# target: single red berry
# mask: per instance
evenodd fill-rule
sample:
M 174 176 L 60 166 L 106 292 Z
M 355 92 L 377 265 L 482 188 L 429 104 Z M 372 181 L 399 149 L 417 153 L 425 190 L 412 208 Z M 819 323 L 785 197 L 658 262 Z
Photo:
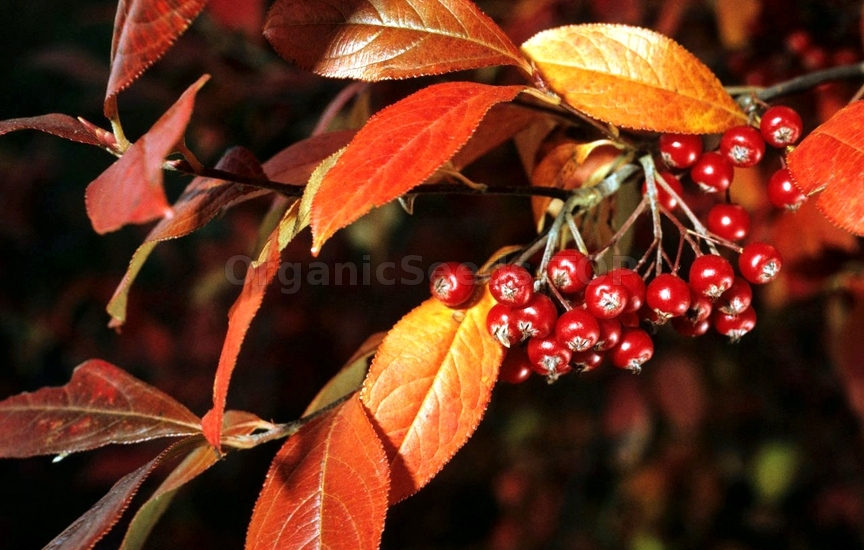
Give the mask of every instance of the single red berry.
M 714 254 L 705 254 L 696 258 L 690 268 L 688 281 L 691 288 L 697 292 L 713 300 L 717 298 L 731 286 L 735 276 L 734 270 L 731 264 L 724 257 Z
M 661 317 L 669 318 L 684 315 L 690 306 L 690 286 L 678 276 L 670 273 L 666 273 L 656 276 L 646 287 L 646 304 Z
M 799 56 L 805 52 L 812 44 L 812 38 L 806 30 L 800 29 L 801 30 L 796 30 L 790 33 L 786 36 L 785 42 L 786 50 Z
M 585 307 L 589 313 L 598 319 L 609 319 L 620 315 L 628 305 L 629 295 L 625 286 L 615 281 L 608 273 L 592 280 L 585 289 L 584 300 Z
M 756 165 L 763 157 L 765 150 L 765 142 L 760 131 L 746 124 L 729 129 L 722 135 L 720 143 L 720 152 L 736 167 L 751 167 Z
M 547 265 L 547 278 L 561 294 L 572 295 L 584 289 L 594 276 L 594 268 L 587 256 L 575 249 L 563 249 L 554 254 Z
M 746 309 L 737 315 L 729 315 L 717 310 L 712 316 L 712 322 L 715 330 L 719 333 L 729 337 L 733 343 L 738 341 L 742 337 L 753 329 L 756 323 L 756 313 L 752 306 Z
M 591 348 L 597 343 L 600 336 L 600 329 L 598 321 L 591 314 L 584 310 L 580 309 L 573 309 L 564 313 L 558 318 L 555 329 L 555 336 L 558 340 L 558 342 L 575 352 L 579 352 L 587 350 Z
M 714 307 L 713 299 L 697 291 L 691 287 L 691 302 L 687 311 L 683 317 L 685 317 L 692 323 L 696 323 L 709 318 Z
M 534 297 L 534 280 L 530 272 L 522 266 L 514 264 L 508 264 L 496 268 L 492 273 L 489 280 L 489 289 L 491 294 L 499 303 L 517 307 L 525 307 Z
M 741 206 L 736 204 L 720 203 L 712 207 L 707 216 L 707 227 L 708 231 L 721 238 L 729 241 L 736 242 L 743 240 L 749 234 L 750 226 L 750 217 L 747 211 Z
M 570 362 L 572 355 L 572 351 L 565 346 L 561 345 L 554 336 L 543 338 L 532 338 L 528 341 L 527 348 L 527 353 L 532 369 L 539 374 L 547 377 L 547 381 L 550 383 L 554 382 L 559 376 L 568 372 L 572 369 Z
M 594 370 L 602 364 L 605 358 L 605 353 L 593 349 L 582 352 L 574 353 L 571 358 L 570 363 L 579 373 L 586 373 Z
M 776 207 L 792 211 L 796 211 L 807 198 L 805 194 L 798 188 L 792 180 L 792 176 L 791 171 L 787 168 L 781 168 L 774 173 L 769 180 L 766 191 L 770 203 Z
M 508 348 L 519 343 L 522 339 L 522 334 L 520 330 L 515 317 L 513 308 L 505 304 L 498 303 L 493 306 L 486 315 L 486 324 L 488 332 L 498 342 Z
M 797 142 L 801 135 L 803 128 L 803 123 L 799 114 L 792 108 L 778 105 L 769 108 L 763 115 L 760 124 L 760 131 L 766 143 L 780 149 Z
M 683 188 L 678 178 L 670 172 L 666 171 L 659 171 L 655 176 L 655 182 L 657 193 L 658 204 L 670 212 L 676 208 L 678 204 L 678 200 L 669 193 L 658 181 L 661 177 L 679 197 L 683 194 Z M 642 187 L 642 195 L 648 195 L 647 182 L 643 182 Z
M 736 277 L 729 289 L 724 292 L 717 301 L 716 306 L 718 310 L 728 315 L 737 315 L 750 307 L 752 300 L 752 290 L 750 284 L 744 279 L 740 277 Z
M 699 135 L 683 134 L 662 134 L 659 139 L 659 150 L 664 163 L 671 168 L 675 168 L 682 169 L 691 167 L 698 159 L 702 153 L 703 147 L 702 139 Z
M 636 272 L 631 269 L 625 268 L 617 268 L 608 272 L 607 275 L 613 282 L 613 284 L 618 284 L 624 286 L 628 292 L 628 301 L 624 311 L 634 313 L 639 310 L 644 301 L 646 285 L 641 276 Z
M 448 307 L 456 307 L 467 301 L 473 293 L 476 285 L 474 274 L 467 265 L 457 262 L 447 262 L 438 265 L 433 271 L 430 277 L 430 292 L 435 298 Z
M 704 319 L 694 322 L 685 316 L 672 318 L 672 325 L 675 331 L 679 334 L 686 337 L 696 337 L 701 336 L 708 332 L 711 326 L 711 322 L 710 319 Z
M 772 245 L 762 242 L 754 242 L 744 247 L 738 259 L 738 265 L 741 275 L 749 282 L 753 284 L 764 284 L 773 280 L 778 274 L 782 266 L 782 259 L 778 251 Z
M 618 344 L 608 352 L 612 364 L 618 368 L 627 369 L 637 373 L 641 372 L 641 366 L 653 356 L 654 347 L 652 338 L 648 333 L 641 329 L 637 328 L 628 328 L 623 331 Z
M 529 378 L 533 371 L 532 367 L 525 350 L 521 347 L 515 347 L 507 351 L 499 371 L 498 380 L 512 384 L 518 384 L 524 382 Z
M 734 175 L 734 168 L 731 162 L 724 156 L 717 152 L 705 152 L 697 161 L 691 169 L 690 174 L 691 179 L 703 192 L 710 193 L 721 193 L 726 191 L 731 185 Z
M 617 345 L 622 333 L 623 327 L 618 317 L 611 319 L 604 319 L 598 320 L 599 330 L 599 339 L 593 347 L 594 351 L 606 351 Z
M 553 333 L 558 317 L 557 309 L 551 299 L 544 294 L 535 294 L 534 298 L 527 306 L 513 310 L 513 314 L 521 336 L 521 341 L 536 337 L 545 338 Z
M 647 327 L 653 335 L 659 327 L 664 325 L 669 321 L 669 316 L 659 313 L 653 309 L 646 303 L 637 311 L 638 322 L 634 325 L 630 325 L 638 327 L 640 326 Z
M 622 328 L 629 327 L 639 327 L 641 319 L 639 313 L 643 310 L 641 306 L 638 312 L 633 312 L 627 311 L 623 312 L 617 319 L 621 322 Z

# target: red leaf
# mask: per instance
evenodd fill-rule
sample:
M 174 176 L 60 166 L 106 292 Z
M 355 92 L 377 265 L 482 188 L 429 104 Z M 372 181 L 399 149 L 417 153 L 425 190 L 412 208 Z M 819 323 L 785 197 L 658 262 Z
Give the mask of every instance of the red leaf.
M 386 336 L 375 356 L 360 397 L 372 416 L 372 421 L 381 436 L 391 462 L 391 483 L 390 502 L 395 503 L 411 495 L 427 483 L 452 457 L 471 436 L 485 412 L 503 355 L 502 349 L 486 332 L 485 317 L 495 301 L 485 288 L 481 299 L 467 309 L 461 310 L 450 309 L 434 299 L 429 299 L 400 320 Z
M 344 548 L 354 550 L 378 550 L 387 507 L 388 475 L 387 458 L 359 400 L 355 396 L 321 417 L 307 424 L 288 440 L 275 457 L 254 509 L 247 536 L 245 549 L 254 550 Z
M 106 101 L 127 87 L 164 54 L 179 36 L 184 32 L 206 4 L 208 0 L 120 0 L 115 19 L 111 55 L 111 69 L 106 95 Z
M 140 486 L 154 469 L 163 461 L 186 453 L 200 445 L 200 438 L 192 437 L 176 443 L 149 462 L 133 472 L 120 479 L 105 496 L 60 534 L 45 546 L 42 550 L 89 550 L 113 527 L 127 507 Z
M 263 0 L 209 0 L 207 7 L 208 13 L 225 28 L 242 32 L 248 37 L 254 40 L 259 39 L 264 18 L 265 4 Z
M 524 88 L 517 86 L 498 87 L 474 83 L 450 82 L 430 86 L 386 108 L 371 118 L 357 134 L 333 168 L 326 174 L 313 201 L 312 223 L 314 255 L 335 231 L 353 222 L 372 209 L 397 198 L 428 178 L 454 155 L 469 139 L 489 109 L 495 104 L 510 101 Z
M 864 235 L 864 101 L 857 101 L 842 109 L 806 137 L 787 157 L 789 168 L 797 185 L 807 194 L 820 192 L 815 205 L 831 222 L 856 235 Z
M 154 125 L 148 132 L 126 150 L 124 155 L 88 186 L 85 196 L 87 211 L 95 230 L 101 234 L 116 230 L 128 223 L 144 223 L 171 214 L 163 186 L 162 163 L 181 138 L 190 119 L 196 94 L 209 77 L 205 75 L 187 89 L 179 99 Z
M 324 76 L 372 81 L 428 75 L 495 65 L 514 65 L 531 75 L 531 69 L 519 50 L 499 27 L 469 0 L 390 0 L 386 2 L 374 2 L 367 0 L 277 0 L 268 13 L 264 34 L 280 55 L 303 68 Z
M 64 114 L 48 114 L 34 117 L 13 119 L 0 121 L 0 136 L 13 131 L 28 129 L 41 131 L 73 141 L 105 148 L 112 149 L 117 145 L 112 134 L 82 119 L 77 119 Z
M 136 379 L 124 371 L 104 361 L 95 359 L 84 362 L 76 368 L 69 383 L 60 388 L 44 388 L 34 392 L 16 395 L 0 402 L 0 456 L 14 458 L 51 454 L 65 454 L 87 450 L 114 443 L 124 444 L 140 442 L 160 437 L 171 437 L 198 434 L 201 430 L 198 418 L 181 404 L 159 390 Z
M 312 136 L 288 147 L 270 158 L 263 166 L 265 172 L 269 179 L 285 183 L 301 185 L 305 184 L 317 166 L 325 159 L 349 143 L 356 133 L 354 130 L 341 130 Z

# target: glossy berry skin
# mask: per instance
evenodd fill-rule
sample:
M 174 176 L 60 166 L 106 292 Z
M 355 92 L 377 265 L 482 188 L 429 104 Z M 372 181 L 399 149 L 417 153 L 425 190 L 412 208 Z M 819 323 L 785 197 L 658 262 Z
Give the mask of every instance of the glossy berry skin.
M 706 226 L 709 231 L 719 237 L 732 242 L 738 242 L 744 239 L 748 236 L 750 228 L 750 218 L 749 214 L 742 206 L 735 204 L 722 203 L 713 206 L 709 212 L 707 217 Z
M 793 183 L 791 172 L 788 168 L 782 168 L 773 173 L 767 184 L 766 192 L 769 202 L 775 207 L 792 211 L 796 211 L 807 198 L 805 194 Z
M 521 341 L 525 341 L 529 338 L 545 338 L 553 333 L 558 318 L 558 314 L 555 306 L 551 299 L 544 294 L 535 294 L 534 298 L 528 305 L 523 308 L 514 309 L 513 314 L 521 336 Z
M 509 305 L 517 308 L 526 306 L 534 297 L 534 280 L 530 272 L 523 267 L 515 264 L 509 264 L 496 268 L 491 274 L 488 285 L 491 294 L 499 303 Z
M 430 277 L 430 292 L 435 298 L 448 307 L 456 307 L 466 302 L 472 295 L 476 286 L 474 274 L 467 265 L 457 262 L 447 262 L 438 265 L 433 271 Z
M 486 321 L 487 332 L 499 343 L 508 348 L 519 343 L 522 339 L 522 334 L 520 330 L 515 317 L 513 307 L 500 303 L 493 306 L 487 314 Z
M 724 156 L 716 152 L 705 152 L 698 160 L 690 170 L 690 176 L 692 181 L 705 193 L 724 193 L 730 186 L 734 176 L 734 168 L 731 162 Z
M 696 323 L 709 318 L 714 308 L 714 300 L 705 295 L 696 291 L 691 286 L 691 300 L 689 308 L 683 317 L 687 318 L 692 323 Z
M 718 310 L 728 315 L 737 315 L 750 307 L 752 300 L 752 289 L 749 283 L 741 277 L 736 277 L 730 288 L 722 294 L 715 304 Z
M 761 119 L 760 126 L 760 132 L 765 142 L 774 147 L 779 148 L 783 148 L 789 145 L 796 143 L 802 134 L 803 126 L 802 120 L 799 114 L 792 108 L 785 106 L 773 106 L 766 110 Z
M 596 343 L 593 347 L 594 350 L 599 352 L 606 351 L 616 346 L 621 336 L 624 327 L 618 317 L 612 319 L 606 319 L 598 320 L 599 330 L 599 337 Z
M 716 331 L 721 334 L 729 337 L 733 343 L 738 341 L 742 337 L 753 329 L 756 323 L 756 314 L 752 306 L 746 309 L 737 315 L 730 315 L 717 311 L 712 317 L 712 323 Z
M 656 277 L 647 285 L 646 294 L 646 305 L 661 317 L 670 318 L 684 315 L 690 307 L 690 286 L 678 276 L 670 273 L 664 273 Z
M 518 384 L 527 380 L 533 372 L 532 367 L 525 350 L 521 347 L 514 347 L 507 352 L 499 370 L 498 380 L 510 384 Z
M 547 265 L 547 276 L 549 281 L 560 292 L 565 295 L 572 295 L 584 289 L 594 276 L 594 268 L 587 256 L 574 249 L 563 249 L 554 254 Z
M 613 282 L 613 284 L 618 284 L 624 286 L 628 292 L 628 301 L 624 311 L 634 313 L 639 310 L 644 301 L 646 286 L 644 281 L 640 275 L 631 269 L 627 268 L 617 268 L 608 272 L 607 275 Z
M 572 356 L 572 351 L 565 346 L 561 345 L 554 336 L 543 338 L 532 338 L 527 345 L 527 353 L 531 367 L 534 371 L 543 376 L 546 376 L 549 383 L 554 382 L 559 376 L 572 370 L 572 366 L 569 364 Z
M 600 335 L 600 329 L 598 321 L 587 311 L 580 309 L 573 309 L 562 314 L 558 319 L 555 329 L 555 336 L 560 344 L 564 345 L 572 351 L 577 352 L 585 351 L 591 348 L 598 342 Z
M 595 278 L 586 287 L 584 295 L 584 302 L 586 310 L 597 319 L 611 319 L 623 313 L 628 304 L 629 296 L 627 289 L 621 284 L 617 284 L 608 273 Z
M 607 353 L 613 365 L 618 368 L 631 370 L 635 373 L 641 372 L 641 366 L 653 356 L 654 346 L 650 335 L 642 329 L 636 328 L 628 328 L 623 331 L 619 343 Z
M 739 270 L 743 278 L 753 284 L 764 284 L 773 280 L 778 274 L 782 266 L 782 259 L 778 251 L 772 245 L 762 242 L 756 242 L 746 245 L 739 256 L 738 263 Z
M 702 153 L 703 149 L 702 139 L 699 135 L 677 134 L 662 134 L 659 139 L 659 150 L 664 163 L 671 168 L 683 169 L 691 167 L 698 159 Z
M 598 351 L 592 349 L 584 352 L 574 353 L 571 358 L 570 363 L 579 373 L 586 373 L 594 370 L 602 364 L 605 359 L 605 353 Z
M 748 125 L 742 125 L 731 128 L 724 133 L 720 142 L 720 151 L 734 166 L 743 168 L 755 166 L 763 157 L 765 150 L 765 142 L 760 131 Z
M 670 172 L 666 171 L 659 171 L 659 177 L 655 177 L 655 183 L 657 190 L 657 194 L 658 204 L 666 210 L 671 212 L 677 207 L 678 203 L 677 199 L 672 196 L 658 181 L 660 177 L 672 188 L 679 197 L 683 194 L 683 188 L 678 178 Z M 644 196 L 648 194 L 647 182 L 643 182 L 642 187 L 642 195 Z
M 710 318 L 694 322 L 685 316 L 683 317 L 678 317 L 671 319 L 672 326 L 677 333 L 686 337 L 697 337 L 706 334 L 712 326 Z
M 712 299 L 716 299 L 732 285 L 735 275 L 732 265 L 724 257 L 714 254 L 706 254 L 696 258 L 691 266 L 688 279 L 690 287 L 698 293 Z

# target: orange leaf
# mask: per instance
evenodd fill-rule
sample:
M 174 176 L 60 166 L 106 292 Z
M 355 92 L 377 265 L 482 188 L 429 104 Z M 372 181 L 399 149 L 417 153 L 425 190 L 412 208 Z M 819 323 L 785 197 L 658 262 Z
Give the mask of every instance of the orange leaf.
M 263 33 L 281 56 L 303 68 L 324 76 L 372 81 L 428 75 L 495 65 L 515 65 L 530 75 L 530 68 L 518 49 L 500 28 L 469 0 L 389 0 L 385 2 L 373 2 L 366 0 L 276 0 L 269 12 Z
M 245 549 L 253 550 L 345 548 L 355 550 L 378 550 L 387 507 L 388 475 L 386 456 L 360 402 L 355 396 L 302 428 L 284 444 L 274 459 L 254 509 L 247 536 Z
M 157 438 L 199 434 L 201 430 L 198 418 L 181 404 L 163 392 L 136 379 L 124 371 L 105 361 L 94 359 L 83 363 L 76 368 L 69 383 L 60 388 L 47 388 L 10 397 L 0 402 L 0 457 L 17 458 L 50 454 L 65 454 L 87 450 L 110 444 L 129 444 Z
M 107 88 L 106 101 L 128 86 L 165 53 L 178 37 L 184 32 L 206 4 L 206 0 L 120 0 L 115 19 L 111 55 L 111 71 Z
M 360 130 L 333 167 L 326 174 L 312 204 L 313 254 L 317 253 L 323 243 L 337 230 L 355 221 L 373 208 L 397 198 L 428 178 L 454 155 L 469 139 L 489 109 L 495 104 L 510 101 L 524 88 L 519 86 L 502 87 L 462 82 L 449 82 L 430 86 L 386 108 L 371 118 L 364 128 Z
M 816 201 L 816 206 L 831 222 L 856 235 L 864 235 L 864 102 L 858 101 L 842 109 L 811 133 L 787 156 L 788 166 L 797 185 L 807 194 L 821 191 Z
M 489 337 L 485 327 L 485 317 L 495 301 L 484 288 L 482 299 L 465 310 L 450 309 L 434 299 L 429 299 L 400 320 L 386 336 L 375 357 L 360 396 L 372 416 L 372 421 L 381 436 L 391 462 L 391 483 L 390 502 L 395 503 L 411 495 L 427 483 L 452 457 L 471 436 L 485 412 L 503 355 L 502 348 Z
M 712 72 L 693 55 L 672 40 L 651 30 L 621 25 L 591 24 L 559 27 L 538 33 L 522 45 L 523 52 L 533 60 L 548 86 L 573 107 L 599 120 L 623 127 L 650 131 L 700 134 L 722 132 L 733 126 L 746 123 L 746 117 Z
M 160 118 L 148 132 L 126 150 L 122 157 L 88 185 L 85 195 L 87 212 L 95 230 L 101 234 L 116 230 L 128 223 L 144 223 L 171 214 L 163 186 L 162 163 L 181 138 L 191 117 L 196 93 L 210 77 L 205 75 L 187 89 L 174 105 Z

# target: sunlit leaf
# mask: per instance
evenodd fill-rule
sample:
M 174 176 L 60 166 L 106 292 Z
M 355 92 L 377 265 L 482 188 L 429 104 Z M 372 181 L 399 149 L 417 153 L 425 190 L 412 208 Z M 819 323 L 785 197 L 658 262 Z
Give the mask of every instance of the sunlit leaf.
M 497 65 L 515 65 L 530 74 L 530 68 L 518 49 L 497 25 L 468 0 L 389 0 L 385 2 L 366 0 L 277 0 L 268 13 L 264 34 L 280 55 L 303 68 L 324 76 L 374 81 L 384 79 L 413 77 Z
M 187 89 L 174 105 L 161 117 L 148 132 L 126 150 L 122 157 L 118 160 L 88 186 L 85 196 L 88 215 L 95 230 L 101 234 L 116 230 L 127 224 L 144 223 L 172 214 L 163 187 L 162 165 L 165 158 L 180 140 L 191 117 L 196 93 L 210 77 L 205 75 Z
M 391 464 L 391 483 L 390 502 L 395 503 L 411 495 L 428 482 L 452 457 L 472 435 L 485 412 L 503 355 L 502 348 L 489 336 L 485 326 L 486 314 L 495 301 L 484 288 L 482 297 L 467 309 L 453 310 L 434 299 L 429 299 L 400 320 L 386 336 L 375 357 L 360 396 L 372 416 L 372 421 L 381 436 Z
M 523 88 L 519 86 L 499 87 L 467 82 L 449 82 L 430 86 L 380 111 L 356 135 L 334 167 L 327 173 L 313 202 L 312 222 L 313 236 L 313 254 L 337 230 L 355 221 L 373 208 L 395 199 L 427 179 L 462 147 L 473 133 L 488 110 L 494 105 L 512 100 Z
M 302 428 L 284 444 L 274 459 L 254 509 L 247 535 L 246 550 L 286 550 L 338 548 L 357 550 L 378 550 L 387 507 L 388 473 L 387 459 L 381 444 L 365 413 L 363 406 L 355 396 Z
M 857 235 L 864 235 L 864 101 L 857 101 L 842 109 L 811 133 L 787 156 L 788 166 L 792 173 L 795 182 L 806 194 L 819 192 L 815 205 L 833 223 Z
M 81 119 L 77 119 L 64 114 L 48 114 L 39 116 L 6 120 L 0 121 L 0 136 L 13 131 L 28 129 L 40 131 L 73 141 L 105 148 L 113 148 L 116 144 L 113 134 Z
M 111 69 L 106 95 L 106 101 L 128 86 L 165 53 L 174 42 L 188 27 L 206 4 L 207 0 L 119 0 L 115 19 L 111 53 Z
M 47 388 L 10 397 L 0 402 L 0 456 L 18 458 L 38 455 L 65 454 L 87 450 L 114 443 L 128 444 L 157 438 L 191 435 L 201 432 L 199 419 L 184 406 L 163 392 L 138 380 L 122 370 L 102 360 L 93 359 L 85 362 L 76 368 L 69 383 L 63 387 Z
M 573 107 L 599 120 L 623 127 L 660 132 L 689 133 L 720 133 L 733 126 L 746 123 L 746 117 L 713 73 L 691 53 L 670 39 L 651 30 L 621 25 L 590 24 L 559 27 L 539 33 L 521 45 L 523 52 L 534 61 L 547 85 Z

